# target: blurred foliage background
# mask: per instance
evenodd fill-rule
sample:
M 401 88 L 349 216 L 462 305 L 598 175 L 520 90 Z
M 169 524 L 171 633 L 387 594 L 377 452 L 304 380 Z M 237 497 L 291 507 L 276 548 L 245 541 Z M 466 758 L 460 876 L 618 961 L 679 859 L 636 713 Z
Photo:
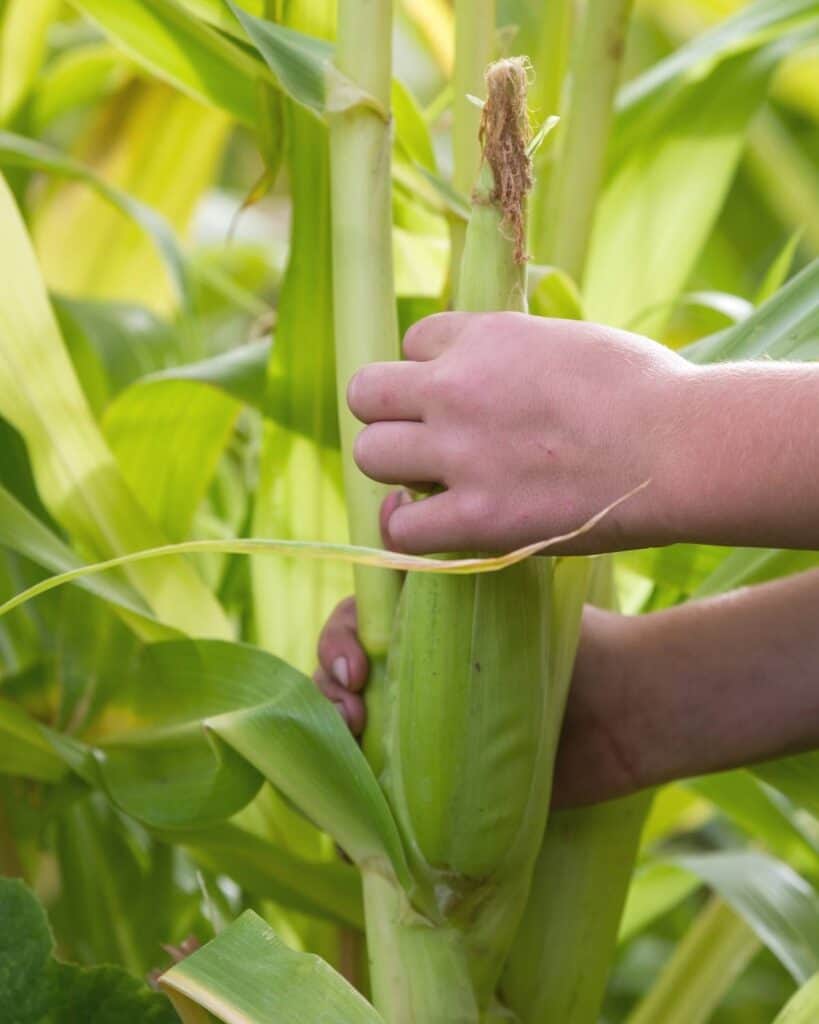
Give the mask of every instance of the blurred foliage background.
M 343 540 L 345 531 L 332 396 L 324 393 L 329 313 L 310 286 L 330 274 L 325 165 L 304 155 L 325 144 L 302 112 L 276 113 L 277 94 L 213 96 L 182 59 L 170 68 L 121 41 L 100 4 L 70 4 L 55 0 L 0 0 L 0 164 L 27 223 L 70 358 L 96 420 L 131 489 L 168 540 L 265 536 Z M 49 908 L 60 955 L 84 963 L 115 962 L 142 976 L 169 961 L 162 948 L 193 935 L 204 942 L 243 907 L 255 907 L 295 947 L 315 951 L 355 975 L 355 922 L 316 906 L 294 878 L 271 866 L 271 842 L 310 862 L 334 863 L 333 846 L 268 788 L 230 824 L 168 843 L 74 780 L 21 778 L 0 752 L 0 864 L 2 873 L 24 875 Z M 711 897 L 680 859 L 717 851 L 737 856 L 733 870 L 750 888 L 731 896 L 736 933 L 721 979 L 737 977 L 711 1018 L 717 1024 L 769 1024 L 794 989 L 793 973 L 783 963 L 780 933 L 801 926 L 787 903 L 796 888 L 812 913 L 819 910 L 819 826 L 817 818 L 745 773 L 664 788 L 642 839 L 645 859 L 633 888 L 604 1020 L 624 1021 Z M 677 348 L 739 322 L 784 279 L 819 257 L 819 44 L 814 37 L 778 63 L 768 97 L 750 124 L 739 167 L 681 295 L 631 314 L 626 323 Z M 140 639 L 109 606 L 83 590 L 65 587 L 0 619 L 0 693 L 67 737 L 92 743 L 130 720 L 121 677 L 140 649 Z M 396 73 L 407 91 L 405 123 L 420 117 L 429 133 L 416 136 L 412 168 L 398 162 L 394 202 L 396 267 L 402 326 L 446 305 L 449 231 L 440 192 L 419 203 L 418 161 L 446 180 L 452 173 L 453 11 L 448 0 L 400 0 L 396 33 Z M 317 631 L 335 601 L 353 588 L 346 568 L 203 554 L 194 563 L 238 634 L 310 672 Z M 732 0 L 638 0 L 625 58 L 626 82 L 744 6 Z M 704 592 L 729 553 L 695 549 L 623 557 L 618 578 L 627 609 L 649 611 Z M 37 492 L 22 436 L 3 418 L 0 422 L 0 485 L 58 536 L 63 532 Z M 543 0 L 499 0 L 499 52 L 529 52 L 536 70 L 534 95 L 548 95 L 550 82 L 537 63 Z M 0 555 L 0 597 L 9 597 L 53 569 L 9 542 L 9 517 Z M 149 213 L 155 210 L 182 242 L 186 267 L 181 291 L 156 243 L 165 236 Z M 815 563 L 814 556 L 795 552 L 737 575 L 757 580 Z M 246 112 L 270 104 L 269 132 L 257 138 Z M 326 4 L 316 3 L 297 27 L 320 35 Z M 289 261 L 311 267 L 308 285 L 287 278 Z M 667 145 L 685 161 L 688 124 Z M 674 241 L 652 258 L 674 261 Z M 743 911 L 768 925 L 749 930 Z M 268 8 L 250 0 L 242 6 L 260 15 Z M 678 188 L 699 189 L 696 173 Z M 719 118 L 712 127 L 715 147 L 721 143 Z

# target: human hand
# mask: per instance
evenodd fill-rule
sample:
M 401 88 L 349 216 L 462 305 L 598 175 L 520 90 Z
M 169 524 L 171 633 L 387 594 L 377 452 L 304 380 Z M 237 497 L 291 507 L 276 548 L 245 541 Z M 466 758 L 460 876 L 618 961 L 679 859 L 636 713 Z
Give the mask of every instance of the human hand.
M 486 314 L 445 313 L 422 320 L 408 332 L 404 344 L 406 362 L 367 365 L 353 377 L 347 393 L 351 411 L 367 425 L 356 440 L 355 458 L 362 471 L 376 480 L 423 489 L 442 484 L 445 490 L 418 501 L 394 500 L 384 523 L 386 539 L 395 550 L 421 554 L 443 551 L 506 551 L 575 530 L 606 507 L 649 479 L 650 486 L 609 514 L 595 529 L 558 549 L 562 553 L 587 553 L 661 544 L 676 540 L 674 520 L 676 505 L 675 454 L 683 444 L 686 382 L 698 372 L 675 353 L 646 339 L 594 324 L 531 317 L 512 313 Z

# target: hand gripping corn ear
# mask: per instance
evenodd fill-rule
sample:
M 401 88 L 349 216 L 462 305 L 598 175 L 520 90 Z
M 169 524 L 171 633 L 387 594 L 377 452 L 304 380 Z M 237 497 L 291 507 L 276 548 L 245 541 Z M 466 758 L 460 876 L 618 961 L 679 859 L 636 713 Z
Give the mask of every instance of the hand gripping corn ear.
M 548 812 L 553 763 L 587 581 L 585 562 L 534 558 L 499 573 L 472 577 L 410 575 L 405 584 L 389 664 L 389 704 L 384 782 L 403 832 L 431 928 L 445 928 L 462 954 L 474 996 L 478 1021 L 505 1019 L 493 993 L 523 911 Z M 532 185 L 527 107 L 527 65 L 523 59 L 509 59 L 490 66 L 481 129 L 483 164 L 474 194 L 460 281 L 459 308 L 466 311 L 526 311 L 526 196 Z

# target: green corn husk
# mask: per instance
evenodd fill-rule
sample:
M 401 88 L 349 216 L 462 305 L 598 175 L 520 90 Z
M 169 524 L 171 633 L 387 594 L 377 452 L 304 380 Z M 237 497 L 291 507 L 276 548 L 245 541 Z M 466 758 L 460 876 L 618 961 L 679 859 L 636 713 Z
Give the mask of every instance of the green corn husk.
M 447 934 L 448 947 L 466 964 L 476 1006 L 469 1012 L 461 1000 L 457 1020 L 504 1020 L 503 1010 L 494 1000 L 496 985 L 523 912 L 548 813 L 554 756 L 587 584 L 587 565 L 584 561 L 536 558 L 489 577 L 410 576 L 405 584 L 389 661 L 390 698 L 384 782 L 402 829 L 421 895 L 428 930 Z M 518 60 L 496 63 L 487 74 L 488 98 L 483 121 L 484 163 L 475 193 L 462 268 L 459 308 L 469 311 L 526 311 L 526 265 L 523 251 L 525 194 L 530 179 L 525 106 L 526 64 Z M 455 1020 L 453 1007 L 427 1007 L 425 1023 Z M 502 164 L 513 152 L 515 165 Z

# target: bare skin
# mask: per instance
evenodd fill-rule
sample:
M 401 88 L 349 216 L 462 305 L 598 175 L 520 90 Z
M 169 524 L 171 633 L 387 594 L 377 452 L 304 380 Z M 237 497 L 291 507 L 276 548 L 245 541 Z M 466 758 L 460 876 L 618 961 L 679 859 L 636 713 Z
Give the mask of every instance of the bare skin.
M 763 363 L 698 368 L 654 342 L 602 326 L 508 314 L 452 314 L 429 317 L 407 333 L 404 363 L 368 365 L 350 381 L 348 404 L 364 425 L 354 452 L 360 469 L 375 480 L 437 491 L 417 502 L 401 491 L 387 499 L 381 516 L 385 543 L 396 550 L 424 554 L 440 551 L 506 551 L 573 530 L 647 479 L 650 485 L 607 516 L 594 530 L 560 549 L 567 554 L 597 553 L 680 542 L 819 549 L 819 366 Z M 557 767 L 555 804 L 562 807 L 594 803 L 670 780 L 725 769 L 819 747 L 819 572 L 632 620 L 587 607 Z M 349 599 L 330 618 L 319 645 L 318 685 L 337 705 L 356 734 L 363 730 L 367 660 L 357 640 L 354 603 Z
M 819 629 L 815 628 L 819 603 L 819 570 L 638 618 L 630 618 L 587 607 L 556 767 L 553 805 L 563 808 L 597 803 L 669 781 L 737 767 L 819 748 Z M 326 625 L 319 643 L 320 666 L 314 678 L 325 696 L 334 701 L 355 734 L 362 732 L 366 717 L 363 699 L 369 665 L 356 635 L 354 599 L 349 598 L 338 607 Z
M 819 462 L 819 365 L 766 363 L 696 367 L 664 347 L 640 337 L 593 324 L 528 317 L 524 315 L 447 313 L 427 318 L 407 332 L 404 362 L 367 365 L 352 378 L 347 396 L 353 413 L 366 425 L 354 449 L 359 467 L 370 477 L 389 484 L 441 485 L 443 492 L 393 508 L 386 524 L 387 538 L 396 550 L 422 554 L 440 551 L 505 551 L 572 531 L 646 480 L 651 484 L 604 519 L 594 530 L 563 548 L 565 554 L 581 554 L 686 542 L 773 547 L 819 548 L 819 474 L 806 470 Z

